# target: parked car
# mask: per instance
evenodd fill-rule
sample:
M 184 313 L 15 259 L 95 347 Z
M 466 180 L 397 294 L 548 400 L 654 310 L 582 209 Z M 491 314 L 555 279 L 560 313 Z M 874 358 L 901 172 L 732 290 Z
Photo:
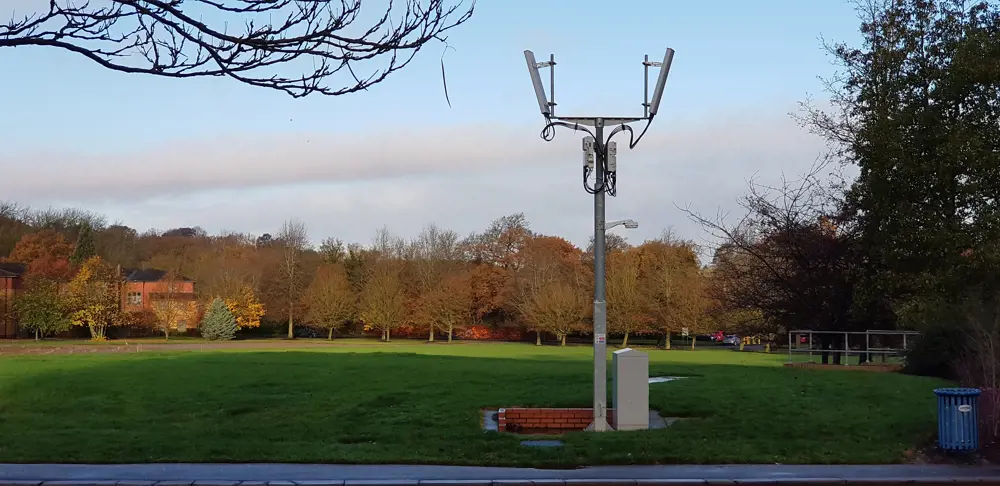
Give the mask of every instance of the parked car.
M 312 327 L 300 325 L 293 328 L 293 333 L 296 338 L 312 338 L 327 337 L 322 331 Z
M 729 336 L 725 336 L 722 340 L 723 345 L 731 345 L 735 346 L 740 344 L 740 340 L 739 336 L 735 335 L 727 335 Z

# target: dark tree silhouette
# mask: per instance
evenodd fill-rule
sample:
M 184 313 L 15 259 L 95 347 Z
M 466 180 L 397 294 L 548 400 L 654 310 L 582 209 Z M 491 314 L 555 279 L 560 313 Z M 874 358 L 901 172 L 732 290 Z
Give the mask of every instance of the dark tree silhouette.
M 39 46 L 59 48 L 80 54 L 107 68 L 117 71 L 180 78 L 224 75 L 249 85 L 280 90 L 298 98 L 313 93 L 336 96 L 366 89 L 407 65 L 418 51 L 432 39 L 444 41 L 443 33 L 471 18 L 475 3 L 466 8 L 445 0 L 405 0 L 401 6 L 392 2 L 362 22 L 362 0 L 45 0 L 35 12 L 17 15 L 6 25 L 0 25 L 0 47 Z

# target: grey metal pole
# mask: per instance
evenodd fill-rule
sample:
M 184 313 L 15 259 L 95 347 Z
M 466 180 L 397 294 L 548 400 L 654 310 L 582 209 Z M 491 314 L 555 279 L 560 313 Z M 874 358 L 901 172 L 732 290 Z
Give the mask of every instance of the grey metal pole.
M 554 91 L 554 69 L 555 63 L 554 58 L 554 54 L 550 54 L 550 92 L 550 100 L 551 98 L 550 107 L 550 116 L 555 116 L 554 111 L 555 106 Z
M 648 93 L 648 78 L 649 56 L 645 54 L 643 63 L 644 67 L 644 101 L 643 105 L 644 109 L 644 117 L 648 117 L 649 106 Z
M 844 365 L 847 366 L 849 365 L 849 357 L 850 353 L 849 342 L 849 337 L 848 333 L 845 333 L 845 348 L 844 361 Z
M 605 196 L 603 159 L 606 154 L 604 138 L 604 120 L 598 117 L 595 121 L 597 149 L 604 151 L 595 163 L 595 190 L 594 207 L 594 274 L 595 278 L 593 319 L 594 323 L 594 364 L 593 401 L 594 419 L 590 429 L 596 432 L 608 431 L 609 427 L 607 420 L 607 366 L 605 273 Z
M 865 350 L 866 350 L 865 358 L 865 362 L 870 364 L 871 360 L 871 355 L 870 350 L 871 352 L 870 339 L 870 331 L 866 330 L 865 332 L 866 342 Z

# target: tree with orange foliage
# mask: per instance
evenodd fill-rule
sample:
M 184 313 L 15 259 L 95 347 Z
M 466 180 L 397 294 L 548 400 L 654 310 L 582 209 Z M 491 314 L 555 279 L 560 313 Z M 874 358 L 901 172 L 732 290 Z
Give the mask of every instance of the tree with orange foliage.
M 476 322 L 482 322 L 485 317 L 503 310 L 507 304 L 507 300 L 512 280 L 510 272 L 500 267 L 485 263 L 473 264 L 469 272 L 470 276 L 471 307 L 472 317 Z
M 528 240 L 521 253 L 522 265 L 517 272 L 514 296 L 510 303 L 530 331 L 534 331 L 536 335 L 536 345 L 541 345 L 541 332 L 553 332 L 564 343 L 566 334 L 578 328 L 577 324 L 585 318 L 588 309 L 586 295 L 583 285 L 585 278 L 585 270 L 582 265 L 582 256 L 581 251 L 563 238 L 548 236 L 536 236 Z M 582 300 L 577 314 L 569 312 L 568 289 L 577 288 Z M 559 309 L 547 309 L 547 305 L 554 305 Z M 578 319 L 571 318 L 572 315 L 578 315 Z
M 647 300 L 648 294 L 644 292 L 640 281 L 641 265 L 641 255 L 639 251 L 630 249 L 612 252 L 608 255 L 607 276 L 607 322 L 609 331 L 623 335 L 622 347 L 626 347 L 630 334 L 647 330 L 649 325 L 652 320 L 648 313 L 649 306 Z
M 89 328 L 92 341 L 106 341 L 108 327 L 123 326 L 131 322 L 131 316 L 122 310 L 120 294 L 124 281 L 117 269 L 107 264 L 100 257 L 96 256 L 85 261 L 67 287 L 67 301 L 72 312 L 71 317 L 73 325 Z
M 409 249 L 408 273 L 413 277 L 407 279 L 411 284 L 410 289 L 413 324 L 428 330 L 428 341 L 434 341 L 435 333 L 441 326 L 432 310 L 426 307 L 438 308 L 442 303 L 438 300 L 440 296 L 434 294 L 439 292 L 450 272 L 458 266 L 458 235 L 453 231 L 441 229 L 433 223 L 424 228 Z M 468 294 L 469 288 L 462 291 Z
M 523 213 L 517 213 L 495 219 L 484 233 L 471 235 L 465 242 L 473 261 L 494 265 L 507 270 L 516 271 L 523 265 L 524 261 L 522 252 L 532 239 L 533 234 Z
M 40 231 L 24 235 L 18 242 L 10 254 L 8 261 L 23 263 L 28 266 L 28 272 L 33 275 L 55 280 L 67 280 L 71 274 L 69 259 L 73 251 L 73 246 L 59 233 L 50 229 Z
M 239 329 L 255 328 L 260 327 L 261 318 L 265 315 L 265 308 L 258 298 L 252 287 L 247 284 L 241 284 L 234 294 L 224 299 L 226 305 L 235 318 Z
M 321 325 L 328 330 L 328 339 L 332 341 L 336 329 L 342 327 L 347 321 L 355 318 L 357 313 L 357 297 L 351 289 L 346 270 L 341 263 L 329 263 L 321 266 L 317 269 L 315 276 L 305 293 L 305 303 L 308 310 L 306 317 L 312 322 Z
M 380 258 L 371 262 L 365 284 L 360 301 L 360 313 L 366 329 L 379 329 L 382 333 L 382 339 L 387 342 L 391 340 L 391 331 L 402 324 L 407 315 L 406 300 L 401 279 L 402 269 L 401 262 L 393 258 Z
M 425 320 L 430 322 L 432 342 L 434 330 L 440 330 L 447 333 L 448 343 L 452 342 L 454 330 L 466 323 L 471 319 L 472 296 L 471 277 L 469 273 L 456 271 L 445 276 L 440 286 L 428 293 L 422 301 L 421 310 Z
M 654 240 L 646 242 L 636 249 L 640 252 L 640 280 L 648 307 L 653 327 L 665 335 L 665 345 L 669 350 L 671 333 L 680 331 L 686 327 L 691 334 L 708 331 L 705 316 L 707 301 L 705 285 L 705 278 L 700 269 L 700 263 L 692 245 L 684 242 Z
M 531 316 L 536 329 L 544 330 L 553 334 L 559 339 L 561 347 L 566 345 L 566 339 L 569 334 L 583 330 L 588 301 L 585 290 L 578 280 L 570 281 L 561 278 L 546 283 L 533 292 L 527 305 L 528 309 L 527 314 Z

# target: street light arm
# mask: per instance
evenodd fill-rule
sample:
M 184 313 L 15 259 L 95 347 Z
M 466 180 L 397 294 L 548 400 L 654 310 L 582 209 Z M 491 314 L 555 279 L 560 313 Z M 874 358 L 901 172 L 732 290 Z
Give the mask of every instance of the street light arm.
M 634 229 L 638 228 L 638 222 L 631 219 L 626 219 L 624 220 L 619 220 L 608 222 L 605 226 L 605 230 L 607 230 L 620 225 L 624 225 L 628 229 Z

